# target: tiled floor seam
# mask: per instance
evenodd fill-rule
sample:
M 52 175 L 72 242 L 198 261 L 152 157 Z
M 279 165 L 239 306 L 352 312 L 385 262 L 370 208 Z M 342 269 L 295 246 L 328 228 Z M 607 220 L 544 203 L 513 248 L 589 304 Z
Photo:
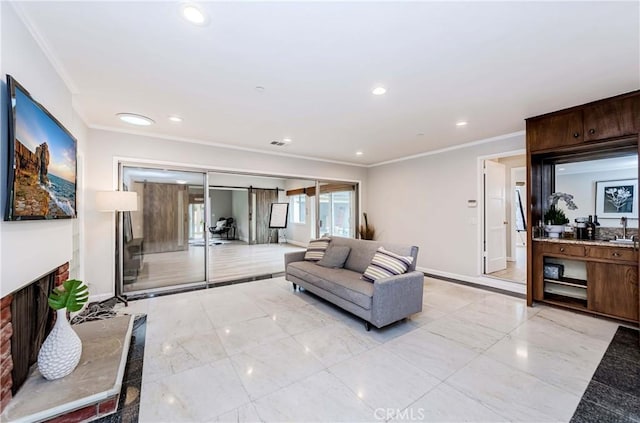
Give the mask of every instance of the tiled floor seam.
M 550 381 L 544 380 L 539 377 L 533 373 L 515 367 L 508 363 L 503 362 L 489 355 L 485 352 L 480 354 L 487 358 L 497 362 L 514 370 L 525 374 L 532 377 L 545 384 L 556 388 L 576 397 L 581 398 L 586 390 L 586 385 L 582 393 L 578 394 L 567 389 L 559 384 Z M 593 373 L 589 378 L 589 380 L 593 377 Z M 573 411 L 575 412 L 575 408 Z M 595 368 L 594 371 L 595 374 Z

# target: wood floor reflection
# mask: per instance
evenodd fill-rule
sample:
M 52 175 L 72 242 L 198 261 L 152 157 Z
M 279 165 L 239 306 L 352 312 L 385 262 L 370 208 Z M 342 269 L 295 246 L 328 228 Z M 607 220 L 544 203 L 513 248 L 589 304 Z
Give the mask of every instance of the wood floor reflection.
M 209 263 L 210 269 L 209 282 L 219 282 L 246 278 L 269 274 L 276 274 L 284 271 L 284 253 L 294 251 L 301 251 L 305 249 L 289 244 L 270 244 L 250 245 L 241 241 L 224 241 L 219 245 L 212 245 L 209 249 Z M 205 277 L 204 265 L 205 259 L 205 250 L 203 246 L 191 245 L 187 251 L 148 254 L 144 255 L 144 264 L 135 282 L 124 283 L 124 293 L 180 285 L 203 281 Z
M 502 270 L 491 273 L 486 275 L 491 277 L 526 284 L 526 275 L 527 271 L 526 262 L 526 246 L 518 246 L 516 249 L 516 254 L 515 261 L 507 261 L 507 268 Z

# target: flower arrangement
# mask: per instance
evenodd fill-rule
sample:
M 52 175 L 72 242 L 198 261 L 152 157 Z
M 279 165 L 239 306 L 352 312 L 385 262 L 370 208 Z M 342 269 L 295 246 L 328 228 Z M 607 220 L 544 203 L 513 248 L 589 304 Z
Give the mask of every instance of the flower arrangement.
M 566 203 L 569 210 L 575 210 L 578 208 L 573 200 L 573 195 L 561 192 L 557 192 L 550 195 L 548 198 L 550 204 L 549 208 L 544 215 L 544 222 L 551 225 L 564 225 L 570 222 L 563 210 L 557 208 L 558 203 L 561 199 Z

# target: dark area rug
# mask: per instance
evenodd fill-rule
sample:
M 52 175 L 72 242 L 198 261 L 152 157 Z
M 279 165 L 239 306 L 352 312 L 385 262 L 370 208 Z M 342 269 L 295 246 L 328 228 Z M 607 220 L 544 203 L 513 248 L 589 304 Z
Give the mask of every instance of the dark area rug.
M 574 423 L 640 422 L 640 334 L 638 330 L 620 326 L 619 327 L 592 378 L 571 420 Z

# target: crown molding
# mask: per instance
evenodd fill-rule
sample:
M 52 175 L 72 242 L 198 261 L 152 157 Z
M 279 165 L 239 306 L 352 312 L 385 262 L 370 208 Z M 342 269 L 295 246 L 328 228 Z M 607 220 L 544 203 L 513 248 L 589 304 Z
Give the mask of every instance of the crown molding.
M 443 153 L 456 150 L 494 142 L 518 136 L 525 136 L 525 130 L 515 132 L 501 135 L 452 146 L 404 157 L 372 164 L 366 167 L 371 168 L 391 164 L 419 158 Z
M 175 136 L 157 133 L 137 131 L 133 130 L 107 126 L 97 125 L 87 125 L 91 129 L 100 130 L 154 138 L 162 139 L 172 141 L 183 142 L 227 149 L 263 154 L 277 156 L 329 163 L 347 166 L 366 168 L 369 166 L 362 164 L 314 157 L 287 153 L 277 152 L 254 148 L 237 146 L 223 143 L 211 142 L 199 139 Z
M 31 35 L 62 80 L 70 91 L 72 95 L 79 93 L 79 89 L 70 76 L 61 62 L 53 52 L 53 50 L 45 38 L 38 30 L 29 17 L 21 2 L 10 1 L 9 4 L 10 4 Z

